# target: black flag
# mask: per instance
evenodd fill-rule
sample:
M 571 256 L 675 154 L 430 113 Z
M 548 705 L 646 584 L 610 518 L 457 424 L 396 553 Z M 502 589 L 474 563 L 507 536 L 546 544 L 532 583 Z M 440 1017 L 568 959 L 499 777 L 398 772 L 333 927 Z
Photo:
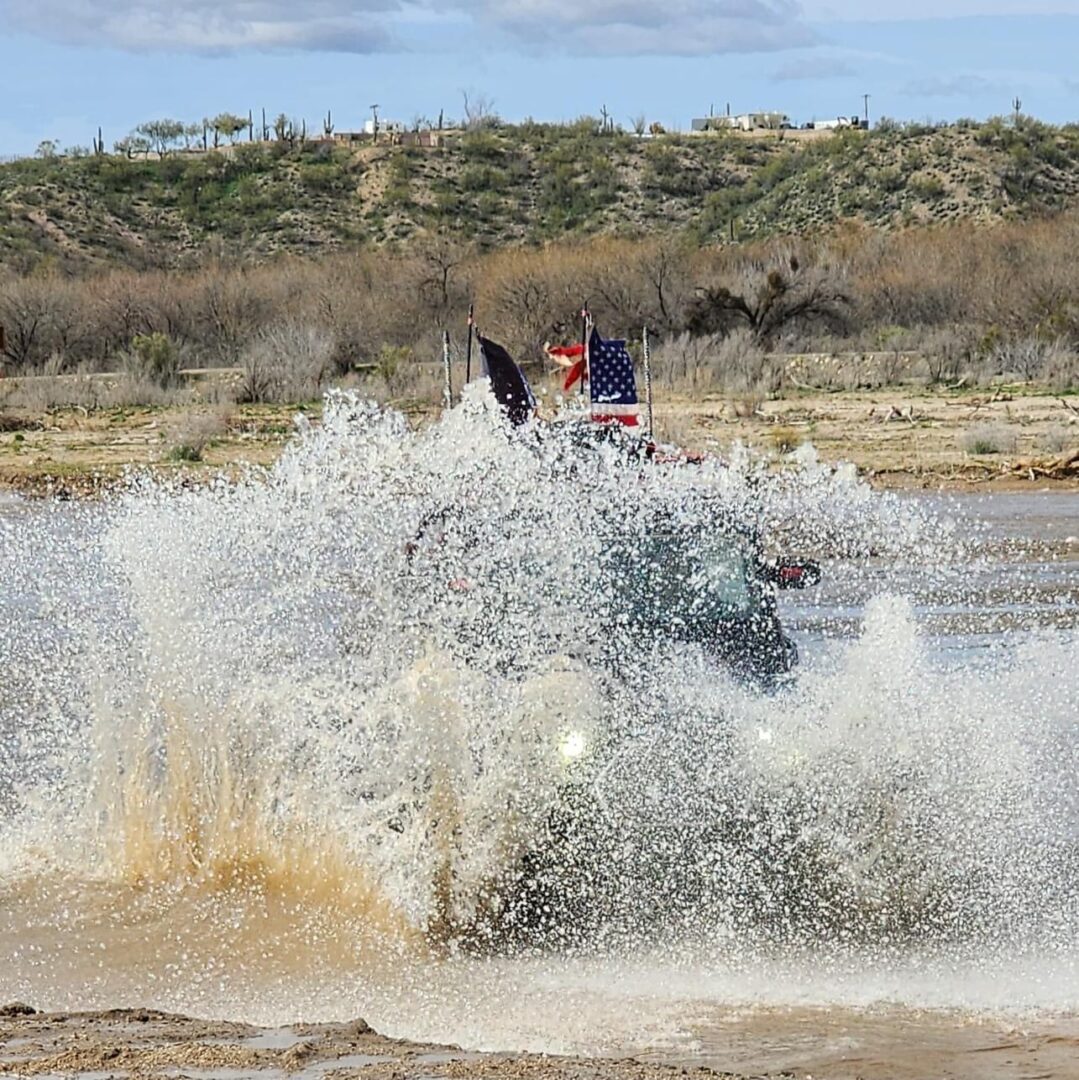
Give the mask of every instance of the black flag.
M 526 377 L 507 351 L 501 346 L 479 335 L 480 349 L 495 397 L 513 425 L 518 426 L 526 422 L 534 409 L 536 402 Z

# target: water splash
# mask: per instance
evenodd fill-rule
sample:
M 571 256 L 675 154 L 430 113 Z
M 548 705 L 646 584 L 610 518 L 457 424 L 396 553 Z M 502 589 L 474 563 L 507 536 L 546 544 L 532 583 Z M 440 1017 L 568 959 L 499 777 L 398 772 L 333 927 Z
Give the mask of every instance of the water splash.
M 158 977 L 199 955 L 220 981 L 252 979 L 255 967 L 318 971 L 330 941 L 344 966 L 458 951 L 751 949 L 871 947 L 879 955 L 926 943 L 1075 942 L 1075 640 L 1055 637 L 1014 651 L 988 671 L 943 670 L 928 657 L 909 603 L 886 595 L 869 604 L 860 638 L 830 651 L 778 694 L 763 694 L 728 677 L 700 649 L 611 630 L 612 581 L 597 572 L 611 524 L 644 533 L 659 510 L 704 531 L 718 506 L 791 550 L 864 564 L 888 559 L 937 573 L 964 558 L 964 543 L 942 520 L 880 495 L 806 453 L 781 475 L 744 451 L 697 467 L 627 462 L 616 443 L 581 449 L 570 426 L 509 439 L 488 397 L 475 388 L 461 406 L 422 430 L 347 394 L 330 396 L 321 427 L 304 425 L 276 467 L 198 491 L 143 479 L 102 508 L 50 510 L 38 526 L 1 525 L 17 633 L 5 641 L 0 723 L 5 737 L 2 893 L 12 926 L 29 909 L 50 911 L 57 937 L 155 925 L 160 938 L 136 964 Z M 568 735 L 604 749 L 589 768 L 573 772 L 560 748 Z M 63 539 L 43 566 L 32 550 L 50 530 Z M 57 645 L 45 662 L 35 624 Z

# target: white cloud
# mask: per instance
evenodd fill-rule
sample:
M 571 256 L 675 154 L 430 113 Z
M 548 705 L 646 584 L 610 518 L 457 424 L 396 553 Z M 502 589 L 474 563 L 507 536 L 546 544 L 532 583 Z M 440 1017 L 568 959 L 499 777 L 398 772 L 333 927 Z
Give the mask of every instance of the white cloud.
M 592 0 L 481 0 L 474 16 L 477 22 L 490 22 L 533 47 L 557 46 L 568 51 L 625 55 L 648 53 L 675 55 L 692 55 L 784 49 L 807 44 L 815 39 L 802 20 L 799 0 Z
M 290 49 L 322 51 L 368 52 L 407 47 L 417 29 L 443 21 L 467 28 L 476 41 L 492 31 L 515 48 L 606 55 L 701 55 L 790 49 L 814 44 L 813 21 L 931 18 L 1010 14 L 1079 14 L 1079 0 L 882 0 L 871 7 L 862 0 L 305 0 L 15 0 L 0 0 L 0 27 L 76 44 L 197 52 Z
M 287 0 L 80 0 L 8 0 L 0 24 L 71 44 L 197 52 L 221 52 L 242 49 L 269 50 L 286 48 L 356 52 L 373 52 L 390 44 L 384 16 L 400 7 L 396 0 L 317 0 L 302 7 Z
M 479 34 L 492 30 L 518 48 L 612 55 L 660 54 L 691 55 L 785 49 L 813 43 L 814 37 L 802 20 L 799 0 L 523 0 L 312 0 L 306 4 L 285 0 L 6 0 L 0 25 L 48 38 L 77 44 L 204 52 L 287 49 L 365 52 L 407 46 L 411 29 L 444 19 L 469 25 Z
M 802 0 L 802 7 L 806 18 L 811 21 L 861 21 L 954 18 L 972 16 L 1030 15 L 1079 15 L 1079 0 L 880 0 L 871 6 L 863 0 Z

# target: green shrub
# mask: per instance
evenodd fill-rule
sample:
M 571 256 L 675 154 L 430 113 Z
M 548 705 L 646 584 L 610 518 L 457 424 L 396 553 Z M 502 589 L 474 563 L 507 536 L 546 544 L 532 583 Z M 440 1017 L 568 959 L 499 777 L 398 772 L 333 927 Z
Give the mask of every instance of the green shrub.
M 432 213 L 436 219 L 456 218 L 464 212 L 466 205 L 465 201 L 451 188 L 444 186 L 435 191 L 434 207 Z
M 539 206 L 541 213 L 547 217 L 547 226 L 555 228 L 568 228 L 582 218 L 587 211 L 587 200 L 577 179 L 576 171 L 571 164 L 565 163 L 557 166 L 545 174 L 541 183 Z
M 701 214 L 697 226 L 697 231 L 702 238 L 717 234 L 726 236 L 732 221 L 737 220 L 760 194 L 755 185 L 751 183 L 741 183 L 733 179 L 731 183 L 705 196 Z
M 673 147 L 656 142 L 649 145 L 645 151 L 645 162 L 642 174 L 642 187 L 647 192 L 656 192 L 677 197 L 701 194 L 701 179 L 699 174 L 684 168 L 680 157 Z
M 396 209 L 403 209 L 412 205 L 411 191 L 407 182 L 396 181 L 390 183 L 385 190 L 382 201 L 386 207 Z
M 189 162 L 180 156 L 170 156 L 165 158 L 158 163 L 157 177 L 169 184 L 173 184 L 182 179 L 188 168 Z
M 336 162 L 302 164 L 299 169 L 299 179 L 303 187 L 312 192 L 323 193 L 329 193 L 342 192 L 350 186 L 349 181 L 342 168 Z
M 171 448 L 168 452 L 168 459 L 177 462 L 197 463 L 202 461 L 202 452 L 199 448 L 181 443 Z
M 414 176 L 416 172 L 416 158 L 407 150 L 400 150 L 391 157 L 390 164 L 390 173 L 395 181 L 407 184 Z
M 144 335 L 136 335 L 131 341 L 131 373 L 150 381 L 163 388 L 174 386 L 179 380 L 179 373 L 181 365 L 179 351 L 167 335 L 159 332 Z
M 143 160 L 131 159 L 121 156 L 103 156 L 87 159 L 85 166 L 95 174 L 98 182 L 105 191 L 114 192 L 130 192 L 142 190 L 153 177 L 154 173 L 152 164 Z
M 902 190 L 904 186 L 904 178 L 900 169 L 895 167 L 886 167 L 876 170 L 873 182 L 883 191 L 889 193 L 895 193 Z
M 411 362 L 413 358 L 412 349 L 408 346 L 398 346 L 383 344 L 380 349 L 376 362 L 376 371 L 378 376 L 390 383 L 394 380 L 402 366 Z
M 1015 433 L 1005 425 L 1000 423 L 980 425 L 962 433 L 959 440 L 961 449 L 966 453 L 972 455 L 993 455 L 1015 452 L 1017 441 Z
M 510 183 L 504 170 L 488 165 L 467 167 L 461 174 L 461 186 L 464 191 L 475 193 L 493 191 L 498 192 L 506 190 Z
M 498 164 L 502 161 L 504 154 L 503 144 L 499 137 L 493 132 L 483 129 L 467 132 L 460 143 L 462 157 L 466 163 L 475 163 Z
M 908 183 L 908 189 L 914 197 L 928 201 L 935 201 L 944 197 L 946 193 L 946 187 L 938 177 L 912 178 Z
M 482 192 L 476 200 L 476 217 L 478 221 L 495 223 L 504 208 L 503 198 L 495 192 Z
M 588 196 L 588 209 L 593 210 L 609 205 L 617 199 L 620 188 L 620 181 L 617 169 L 608 156 L 596 156 L 586 162 L 584 180 Z
M 262 143 L 246 143 L 237 146 L 231 156 L 237 168 L 245 172 L 264 172 L 273 167 L 274 159 Z

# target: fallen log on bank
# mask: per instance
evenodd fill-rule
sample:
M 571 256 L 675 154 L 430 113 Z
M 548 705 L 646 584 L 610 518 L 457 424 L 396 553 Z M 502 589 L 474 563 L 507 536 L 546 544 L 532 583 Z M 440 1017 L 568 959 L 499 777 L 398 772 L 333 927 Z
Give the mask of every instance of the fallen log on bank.
M 1079 476 L 1079 447 L 1053 458 L 1029 459 L 1016 462 L 1006 471 L 1012 474 L 1031 478 L 1066 479 Z

